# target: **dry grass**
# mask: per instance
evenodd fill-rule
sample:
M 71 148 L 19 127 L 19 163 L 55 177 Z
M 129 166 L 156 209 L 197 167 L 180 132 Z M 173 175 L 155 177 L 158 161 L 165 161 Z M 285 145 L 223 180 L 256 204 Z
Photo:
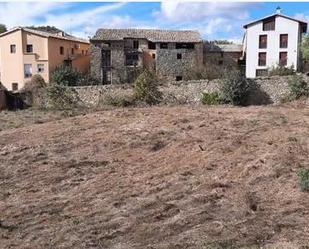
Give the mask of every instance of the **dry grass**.
M 235 108 L 229 107 L 192 107 L 184 106 L 120 109 L 110 110 L 37 124 L 2 130 L 0 136 L 0 248 L 104 248 L 116 249 L 224 248 L 306 248 L 309 244 L 309 202 L 308 193 L 300 191 L 297 173 L 301 167 L 308 167 L 308 146 L 309 109 L 291 106 Z

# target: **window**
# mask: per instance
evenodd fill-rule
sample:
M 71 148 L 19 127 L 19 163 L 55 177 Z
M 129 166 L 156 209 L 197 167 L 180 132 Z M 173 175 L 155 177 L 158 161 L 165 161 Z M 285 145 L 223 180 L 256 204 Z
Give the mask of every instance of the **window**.
M 138 49 L 139 47 L 139 41 L 138 40 L 134 40 L 133 43 L 133 47 L 134 49 Z
M 71 48 L 71 54 L 74 55 L 74 48 Z
M 17 91 L 18 89 L 18 83 L 12 83 L 12 91 Z
M 44 64 L 39 64 L 38 63 L 37 68 L 38 73 L 44 73 L 45 69 L 44 71 Z
M 266 66 L 266 52 L 260 52 L 258 55 L 258 66 Z
M 287 64 L 287 52 L 280 52 L 279 55 L 279 65 L 282 66 L 286 66 Z
M 176 81 L 182 81 L 182 76 L 176 76 Z
M 61 46 L 60 49 L 60 55 L 63 55 L 64 53 L 64 47 Z
M 223 65 L 223 60 L 219 60 L 218 63 L 218 65 Z
M 32 77 L 32 64 L 24 64 L 24 76 L 25 78 L 29 78 Z
M 82 50 L 82 55 L 84 55 L 84 50 Z
M 259 38 L 259 48 L 262 49 L 267 48 L 267 35 L 260 35 Z
M 156 58 L 156 54 L 152 54 L 152 58 L 155 59 Z
M 138 53 L 129 53 L 127 54 L 126 55 L 126 65 L 129 66 L 136 66 L 138 63 Z
M 268 31 L 275 30 L 275 18 L 270 18 L 272 19 L 268 19 L 264 21 L 263 22 L 263 31 Z
M 33 53 L 33 45 L 31 44 L 27 44 L 26 47 L 26 52 L 29 53 Z
M 166 43 L 160 43 L 160 48 L 163 49 L 167 49 L 168 48 L 168 44 Z
M 267 76 L 268 74 L 268 70 L 266 69 L 257 69 L 256 72 L 256 77 Z
M 12 53 L 16 53 L 16 45 L 12 44 L 14 45 L 10 45 L 10 52 Z
M 148 42 L 148 49 L 150 49 L 155 50 L 156 48 L 156 44 L 152 42 Z
M 224 56 L 224 54 L 225 53 L 221 52 L 220 53 L 221 58 L 225 57 Z
M 280 48 L 287 48 L 288 46 L 288 34 L 280 34 Z
M 182 54 L 181 53 L 177 53 L 177 59 L 182 59 Z
M 192 43 L 176 43 L 176 49 L 194 49 L 194 44 Z

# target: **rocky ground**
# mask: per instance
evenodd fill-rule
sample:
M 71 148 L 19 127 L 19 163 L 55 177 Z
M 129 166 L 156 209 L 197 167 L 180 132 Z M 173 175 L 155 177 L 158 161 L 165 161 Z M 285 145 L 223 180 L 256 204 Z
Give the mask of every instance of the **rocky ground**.
M 69 117 L 56 113 L 52 116 L 41 113 L 36 119 L 34 112 L 0 113 L 1 126 L 0 137 L 0 248 L 107 248 L 111 249 L 236 248 L 299 248 L 304 249 L 309 248 L 309 193 L 300 191 L 297 173 L 303 167 L 309 167 L 309 109 L 300 105 L 275 106 L 246 108 L 189 106 L 116 109 Z

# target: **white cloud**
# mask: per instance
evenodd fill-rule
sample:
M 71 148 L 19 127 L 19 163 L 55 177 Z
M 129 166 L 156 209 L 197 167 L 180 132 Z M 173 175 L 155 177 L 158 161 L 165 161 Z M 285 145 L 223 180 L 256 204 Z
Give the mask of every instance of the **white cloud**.
M 249 19 L 250 15 L 249 9 L 258 4 L 254 3 L 216 2 L 187 2 L 173 1 L 167 2 L 161 2 L 161 8 L 159 12 L 153 13 L 154 17 L 162 24 L 169 25 L 170 27 L 198 29 L 203 36 L 207 39 L 212 39 L 220 37 L 225 34 L 225 38 L 229 38 L 232 32 L 234 37 L 236 32 L 240 37 L 242 34 L 242 25 Z
M 0 23 L 6 24 L 8 28 L 19 26 L 44 25 L 56 26 L 56 27 L 79 36 L 84 37 L 93 35 L 97 28 L 104 26 L 107 27 L 121 27 L 132 22 L 128 16 L 121 16 L 111 15 L 112 12 L 121 8 L 127 4 L 125 3 L 112 3 L 107 5 L 103 5 L 95 8 L 91 8 L 77 12 L 78 13 L 70 11 L 70 7 L 72 7 L 72 3 L 38 2 L 35 3 L 26 2 L 22 3 L 0 3 Z M 60 11 L 64 9 L 67 11 Z
M 124 3 L 117 3 L 101 6 L 96 8 L 83 11 L 76 13 L 66 13 L 61 15 L 51 14 L 46 14 L 46 20 L 44 25 L 53 25 L 68 32 L 74 32 L 72 33 L 80 32 L 93 33 L 97 28 L 101 27 L 103 23 L 106 23 L 111 18 L 110 22 L 120 23 L 120 18 L 110 17 L 108 13 L 121 8 L 126 4 Z
M 36 23 L 37 19 L 41 18 L 45 14 L 51 11 L 58 9 L 66 8 L 68 6 L 64 3 L 46 2 L 35 2 L 37 3 L 21 2 L 17 3 L 14 2 L 10 3 L 0 3 L 0 23 L 5 23 L 9 29 L 16 26 L 21 26 L 32 25 Z
M 249 10 L 256 3 L 199 2 L 162 1 L 160 6 L 160 10 L 141 19 L 137 17 L 139 13 L 138 7 L 136 10 L 136 16 L 126 15 L 125 8 L 128 3 L 112 3 L 101 5 L 97 7 L 89 7 L 78 12 L 70 10 L 74 3 L 65 3 L 49 2 L 45 0 L 45 2 L 4 3 L 0 3 L 0 23 L 4 23 L 10 28 L 17 26 L 40 25 L 48 25 L 55 26 L 77 36 L 84 37 L 93 36 L 96 30 L 103 27 L 108 28 L 155 28 L 178 29 L 190 29 L 199 30 L 202 35 L 205 39 L 228 39 L 232 37 L 241 39 L 243 31 L 242 26 L 249 18 Z M 118 9 L 122 14 L 116 14 Z

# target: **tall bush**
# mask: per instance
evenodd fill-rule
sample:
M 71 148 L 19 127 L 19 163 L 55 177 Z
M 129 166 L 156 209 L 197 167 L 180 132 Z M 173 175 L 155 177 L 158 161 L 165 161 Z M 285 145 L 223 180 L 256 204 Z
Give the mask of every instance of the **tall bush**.
M 145 69 L 137 78 L 134 83 L 134 96 L 136 100 L 145 102 L 150 105 L 157 104 L 161 101 L 162 97 L 162 93 L 158 90 L 158 85 L 159 81 L 157 76 L 156 76 L 155 72 L 151 71 L 152 70 Z
M 70 87 L 63 85 L 54 84 L 50 84 L 47 88 L 48 107 L 52 109 L 65 110 L 74 108 L 79 107 L 81 107 L 81 102 L 79 98 L 78 94 L 76 90 Z
M 36 74 L 32 76 L 31 80 L 26 82 L 22 90 L 24 102 L 29 106 L 31 106 L 35 108 L 44 108 L 45 106 L 45 92 L 47 84 L 46 83 L 44 79 L 41 75 Z
M 293 100 L 298 99 L 303 96 L 308 97 L 309 95 L 309 87 L 308 83 L 304 81 L 303 77 L 300 75 L 293 75 L 289 80 L 289 84 L 291 95 L 291 99 Z
M 57 66 L 55 70 L 53 71 L 52 76 L 52 82 L 58 84 L 58 85 L 71 86 L 77 86 L 83 78 L 83 74 L 79 71 L 69 66 L 65 65 L 60 65 L 62 66 Z
M 234 105 L 244 105 L 246 101 L 246 98 L 249 92 L 250 88 L 250 80 L 243 76 L 240 71 L 235 70 L 225 74 L 221 87 L 222 97 L 223 102 L 228 103 L 230 103 Z

